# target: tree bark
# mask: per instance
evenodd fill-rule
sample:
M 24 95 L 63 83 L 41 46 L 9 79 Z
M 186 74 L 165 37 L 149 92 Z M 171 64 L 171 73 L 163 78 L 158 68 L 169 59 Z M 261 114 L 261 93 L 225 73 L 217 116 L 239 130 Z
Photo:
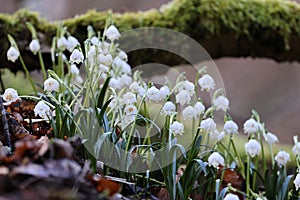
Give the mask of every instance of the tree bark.
M 112 19 L 120 31 L 143 27 L 159 27 L 171 29 L 186 34 L 201 44 L 208 52 L 212 58 L 227 57 L 261 57 L 274 59 L 279 62 L 284 61 L 300 61 L 300 5 L 293 2 L 282 0 L 270 0 L 266 1 L 258 0 L 250 0 L 246 1 L 236 0 L 174 0 L 168 4 L 164 5 L 159 9 L 153 9 L 148 11 L 135 13 L 131 12 L 123 13 L 112 13 Z M 37 30 L 39 39 L 41 40 L 44 59 L 47 67 L 51 66 L 50 46 L 52 37 L 55 36 L 57 27 L 61 24 L 67 27 L 69 32 L 76 37 L 82 42 L 87 36 L 87 26 L 92 25 L 96 30 L 103 31 L 108 12 L 102 12 L 90 11 L 83 15 L 53 23 L 47 21 L 39 17 L 38 14 L 30 11 L 20 10 L 12 15 L 0 14 L 0 43 L 1 47 L 0 56 L 0 68 L 8 68 L 14 72 L 22 69 L 20 62 L 13 63 L 8 61 L 6 57 L 6 52 L 10 45 L 7 38 L 7 34 L 11 34 L 16 39 L 27 67 L 31 70 L 40 68 L 38 58 L 29 51 L 28 46 L 31 40 L 31 35 L 24 22 L 31 22 Z M 153 55 L 136 51 L 129 56 L 141 58 L 130 62 L 133 66 L 152 59 Z M 169 55 L 164 58 L 160 58 L 163 63 L 171 65 L 178 64 Z

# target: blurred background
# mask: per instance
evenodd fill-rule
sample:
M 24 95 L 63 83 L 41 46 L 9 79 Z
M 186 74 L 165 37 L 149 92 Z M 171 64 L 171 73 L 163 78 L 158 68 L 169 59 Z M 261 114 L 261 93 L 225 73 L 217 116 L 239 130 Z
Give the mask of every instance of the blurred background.
M 214 60 L 223 78 L 226 90 L 227 96 L 231 101 L 230 109 L 230 113 L 239 124 L 241 130 L 243 122 L 251 116 L 251 109 L 255 109 L 260 113 L 262 121 L 264 121 L 268 130 L 278 135 L 280 142 L 287 143 L 293 143 L 292 138 L 293 135 L 300 135 L 300 67 L 299 63 L 278 63 L 272 60 L 268 59 L 236 58 L 223 58 Z M 21 8 L 26 8 L 39 12 L 41 16 L 51 21 L 59 20 L 73 17 L 79 14 L 83 14 L 88 10 L 93 9 L 100 11 L 111 9 L 118 12 L 135 11 L 140 11 L 154 8 L 158 8 L 163 4 L 168 2 L 168 0 L 93 0 L 4 0 L 0 0 L 0 12 L 5 13 L 12 13 Z M 16 84 L 15 79 L 11 79 L 7 72 L 3 75 L 6 87 Z M 23 88 L 24 82 L 19 82 L 15 87 Z M 17 74 L 18 78 L 23 75 Z

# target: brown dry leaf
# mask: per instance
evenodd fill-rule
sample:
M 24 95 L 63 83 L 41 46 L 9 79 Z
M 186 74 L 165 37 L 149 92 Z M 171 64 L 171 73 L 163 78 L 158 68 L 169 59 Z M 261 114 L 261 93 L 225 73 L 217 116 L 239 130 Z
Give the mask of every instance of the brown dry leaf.
M 169 200 L 170 199 L 169 194 L 166 188 L 161 188 L 157 195 L 157 197 L 161 200 Z
M 120 186 L 117 182 L 110 180 L 105 179 L 99 176 L 95 176 L 89 175 L 86 177 L 93 183 L 97 190 L 98 191 L 102 193 L 103 192 L 108 192 L 109 195 L 112 196 L 118 192 L 119 192 L 120 188 Z
M 222 188 L 228 187 L 226 186 L 229 184 L 230 184 L 235 188 L 241 191 L 245 191 L 245 181 L 242 176 L 233 169 L 225 169 L 222 183 Z M 220 178 L 222 174 L 222 166 L 220 166 L 219 169 L 218 178 Z M 243 199 L 243 197 L 240 193 L 236 193 L 236 195 L 238 195 L 240 199 Z

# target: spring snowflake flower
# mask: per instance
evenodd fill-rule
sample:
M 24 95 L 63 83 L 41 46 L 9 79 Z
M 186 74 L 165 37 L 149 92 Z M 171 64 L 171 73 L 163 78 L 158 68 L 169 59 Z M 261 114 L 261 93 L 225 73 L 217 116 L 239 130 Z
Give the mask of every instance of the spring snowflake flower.
M 69 36 L 67 40 L 66 47 L 69 52 L 72 52 L 76 46 L 80 44 L 78 40 L 74 37 L 73 36 Z
M 203 103 L 199 102 L 196 102 L 195 106 L 194 104 L 194 108 L 196 111 L 198 116 L 199 116 L 205 112 L 205 105 L 204 107 Z
M 59 85 L 58 81 L 52 78 L 48 78 L 48 79 L 44 81 L 44 90 L 46 91 L 50 91 L 50 92 L 54 91 L 58 91 L 59 89 Z
M 253 134 L 258 132 L 260 128 L 260 126 L 258 122 L 251 118 L 252 119 L 248 119 L 244 124 L 244 132 L 249 134 Z
M 196 119 L 197 117 L 197 112 L 194 107 L 190 106 L 186 107 L 182 112 L 183 118 L 185 120 L 192 120 L 193 118 Z
M 74 64 L 71 64 L 70 68 L 70 72 L 71 74 L 76 76 L 79 75 L 79 71 L 78 67 Z
M 99 37 L 93 36 L 90 40 L 93 45 L 98 46 L 100 45 L 100 42 L 98 38 Z
M 300 142 L 298 142 L 293 146 L 292 151 L 293 152 L 296 157 L 297 155 L 300 156 Z
M 166 99 L 169 94 L 170 94 L 170 90 L 168 86 L 162 86 L 160 89 L 160 97 L 161 101 Z
M 137 107 L 134 105 L 130 104 L 130 105 L 125 106 L 124 111 L 126 115 L 133 115 L 137 114 Z
M 131 74 L 131 66 L 126 62 L 118 57 L 116 57 L 113 61 L 113 65 L 115 69 L 120 69 L 121 72 L 125 74 Z
M 167 101 L 164 105 L 162 109 L 162 114 L 168 115 L 170 116 L 176 114 L 176 107 L 174 103 L 170 101 Z
M 215 84 L 214 80 L 210 75 L 206 74 L 204 75 L 198 80 L 198 84 L 200 85 L 202 91 L 204 90 L 209 91 L 213 90 L 215 88 Z
M 99 74 L 104 73 L 108 73 L 109 69 L 110 68 L 105 65 L 101 64 L 99 66 L 99 72 L 98 70 Z
M 3 96 L 3 100 L 7 102 L 7 104 L 10 104 L 18 100 L 19 98 L 18 94 L 16 90 L 12 88 L 7 88 L 4 93 Z
M 221 95 L 222 96 L 220 96 L 213 100 L 213 104 L 216 108 L 216 110 L 223 109 L 221 110 L 226 111 L 229 107 L 229 100 L 225 97 Z
M 137 102 L 136 96 L 135 94 L 131 92 L 128 92 L 124 94 L 123 97 L 123 102 L 127 105 L 132 104 Z
M 290 157 L 289 153 L 288 153 L 284 151 L 279 151 L 275 157 L 275 161 L 277 162 L 280 167 L 285 166 L 286 166 L 286 164 L 289 160 L 290 162 Z
M 169 132 L 169 133 L 175 135 L 173 136 L 179 135 L 183 135 L 184 131 L 184 125 L 181 123 L 176 121 L 174 122 L 170 125 Z
M 154 86 L 152 86 L 152 87 L 148 89 L 146 93 L 146 98 L 147 96 L 148 100 L 156 102 L 159 102 L 161 98 L 159 97 L 161 97 L 160 94 L 160 90 L 158 89 Z
M 295 178 L 293 184 L 294 182 L 294 184 L 296 188 L 297 191 L 300 187 L 300 173 L 298 173 Z
M 83 62 L 84 58 L 83 53 L 77 49 L 75 49 L 72 53 L 70 57 L 70 61 L 73 63 L 77 63 L 78 64 L 82 62 Z
M 120 79 L 118 78 L 111 78 L 109 82 L 109 86 L 115 89 L 121 89 Z
M 131 83 L 129 87 L 130 90 L 136 93 L 137 93 L 140 86 L 138 82 L 135 81 Z
M 176 103 L 179 103 L 181 105 L 189 104 L 191 100 L 191 97 L 189 92 L 185 90 L 180 91 L 178 94 L 177 94 L 175 98 L 176 98 Z
M 34 110 L 35 116 L 39 116 L 44 119 L 49 119 L 50 113 L 50 107 L 43 102 L 44 101 L 39 101 L 35 107 Z
M 225 122 L 224 127 L 223 129 L 225 133 L 229 134 L 233 134 L 238 132 L 238 126 L 234 121 L 230 120 Z
M 7 52 L 7 59 L 13 62 L 15 62 L 17 60 L 20 55 L 19 51 L 14 47 L 12 45 Z
M 225 132 L 224 131 L 220 132 L 216 129 L 215 130 L 210 132 L 209 135 L 210 135 L 210 139 L 213 140 L 219 141 L 223 140 L 225 136 Z
M 212 132 L 216 130 L 216 125 L 215 121 L 211 118 L 207 118 L 207 119 L 201 121 L 200 128 L 210 132 Z
M 268 132 L 265 136 L 265 141 L 270 145 L 272 145 L 276 143 L 277 142 L 279 142 L 278 137 L 274 134 L 270 132 Z
M 121 35 L 118 30 L 114 25 L 112 25 L 106 30 L 106 34 L 105 34 L 108 39 L 113 42 L 114 40 L 119 39 L 119 38 Z
M 89 62 L 93 62 L 95 58 L 96 54 L 96 47 L 95 46 L 91 46 L 88 51 L 87 57 L 89 61 Z
M 39 51 L 41 47 L 40 48 L 40 44 L 38 40 L 36 39 L 34 39 L 30 42 L 29 47 L 30 51 L 33 52 L 34 55 Z
M 195 93 L 195 87 L 194 83 L 191 82 L 186 80 L 179 88 L 180 92 L 181 90 L 185 90 L 188 91 L 191 96 Z
M 112 64 L 113 60 L 112 55 L 110 54 L 99 54 L 98 59 L 100 63 L 106 66 L 108 66 Z
M 257 156 L 255 155 L 259 155 L 261 149 L 261 145 L 254 139 L 250 139 L 245 145 L 245 149 L 246 153 L 250 155 L 252 157 Z
M 222 200 L 239 200 L 239 199 L 238 195 L 232 194 L 233 193 L 229 193 L 227 194 L 226 194 L 225 198 Z
M 57 48 L 63 51 L 67 48 L 68 43 L 67 39 L 63 36 L 61 37 L 57 40 Z
M 120 51 L 117 56 L 119 58 L 125 61 L 129 60 L 128 59 L 128 56 L 127 55 L 124 51 Z
M 208 162 L 209 166 L 214 166 L 212 167 L 217 168 L 220 166 L 218 165 L 224 166 L 224 158 L 217 152 L 213 152 L 208 158 Z
M 128 74 L 123 74 L 120 78 L 120 83 L 123 87 L 126 86 L 126 87 L 130 86 L 130 85 L 132 82 L 132 77 L 127 75 Z
M 117 96 L 113 96 L 113 98 L 111 102 L 109 103 L 109 107 L 115 111 L 115 112 L 119 112 L 119 110 L 123 108 L 124 103 L 123 103 L 122 99 Z

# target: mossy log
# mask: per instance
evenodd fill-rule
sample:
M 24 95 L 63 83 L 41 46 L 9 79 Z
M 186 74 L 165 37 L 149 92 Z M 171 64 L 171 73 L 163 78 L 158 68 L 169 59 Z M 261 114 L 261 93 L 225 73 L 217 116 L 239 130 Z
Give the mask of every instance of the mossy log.
M 296 3 L 284 0 L 174 0 L 168 4 L 164 5 L 159 9 L 154 9 L 143 12 L 112 13 L 112 18 L 116 26 L 122 31 L 142 27 L 161 27 L 175 30 L 188 35 L 197 41 L 208 51 L 212 58 L 227 57 L 262 57 L 269 58 L 279 61 L 300 61 L 300 5 Z M 13 35 L 19 46 L 24 59 L 28 66 L 29 70 L 38 69 L 39 65 L 38 59 L 28 50 L 28 45 L 31 40 L 31 35 L 26 26 L 25 22 L 29 21 L 36 27 L 39 37 L 42 42 L 44 58 L 47 66 L 51 66 L 50 53 L 51 38 L 56 34 L 56 29 L 60 23 L 67 27 L 69 32 L 81 41 L 85 39 L 87 34 L 87 26 L 91 25 L 97 30 L 102 31 L 104 27 L 107 16 L 107 12 L 102 12 L 90 11 L 83 15 L 57 22 L 49 22 L 44 19 L 39 17 L 37 13 L 25 10 L 20 10 L 12 15 L 0 14 L 0 43 L 1 47 L 0 56 L 0 68 L 8 68 L 13 71 L 17 71 L 22 69 L 19 61 L 12 63 L 6 60 L 6 52 L 9 47 L 9 43 L 7 38 L 7 34 Z M 147 60 L 151 60 L 152 55 L 143 53 L 139 55 L 139 50 L 134 57 L 139 57 Z M 176 63 L 169 59 L 162 62 L 171 65 Z

